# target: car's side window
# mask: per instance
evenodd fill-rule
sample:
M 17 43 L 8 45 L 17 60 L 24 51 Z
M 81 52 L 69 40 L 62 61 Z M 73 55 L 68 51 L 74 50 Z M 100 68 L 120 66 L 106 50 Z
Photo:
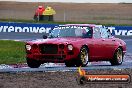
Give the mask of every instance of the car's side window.
M 109 29 L 103 28 L 102 27 L 100 31 L 101 33 L 101 38 L 111 38 L 112 36 L 112 35 Z
M 101 30 L 101 38 L 109 38 L 108 35 L 108 29 L 104 28 L 101 28 L 100 32 Z
M 93 29 L 93 37 L 96 38 L 101 38 L 100 28 L 96 27 Z
M 113 38 L 112 34 L 110 30 L 109 28 L 107 32 L 108 32 L 108 38 Z

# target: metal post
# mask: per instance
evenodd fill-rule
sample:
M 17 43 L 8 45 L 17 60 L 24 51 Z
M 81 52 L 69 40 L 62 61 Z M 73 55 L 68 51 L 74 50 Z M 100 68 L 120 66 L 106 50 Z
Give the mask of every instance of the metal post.
M 64 9 L 64 22 L 66 22 L 66 14 Z
M 39 17 L 40 19 L 39 13 L 38 11 L 38 23 L 39 21 Z M 37 1 L 38 3 L 38 7 L 39 5 L 39 0 Z

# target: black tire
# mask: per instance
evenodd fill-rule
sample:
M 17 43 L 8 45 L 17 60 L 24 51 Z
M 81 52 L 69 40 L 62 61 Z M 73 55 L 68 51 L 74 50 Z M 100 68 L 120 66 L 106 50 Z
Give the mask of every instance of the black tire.
M 110 61 L 111 65 L 121 65 L 123 61 L 123 52 L 121 48 L 118 48 L 115 52 L 112 60 Z
M 87 47 L 83 46 L 80 50 L 80 52 L 78 56 L 79 58 L 80 59 L 76 61 L 76 66 L 79 67 L 80 66 L 85 67 L 88 63 L 89 59 L 87 58 L 89 58 L 88 51 Z
M 39 61 L 30 59 L 27 59 L 27 63 L 30 68 L 36 68 L 40 67 L 41 63 Z

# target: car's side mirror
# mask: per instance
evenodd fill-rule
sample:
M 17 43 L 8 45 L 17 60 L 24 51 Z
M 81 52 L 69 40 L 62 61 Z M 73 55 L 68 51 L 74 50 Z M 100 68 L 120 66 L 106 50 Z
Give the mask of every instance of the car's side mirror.
M 45 35 L 43 35 L 43 39 L 47 39 L 47 36 Z

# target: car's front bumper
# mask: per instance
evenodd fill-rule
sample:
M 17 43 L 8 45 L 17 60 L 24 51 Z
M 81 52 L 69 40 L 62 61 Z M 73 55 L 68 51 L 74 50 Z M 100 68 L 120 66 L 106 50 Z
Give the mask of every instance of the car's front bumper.
M 77 57 L 74 55 L 58 54 L 27 54 L 27 56 L 25 57 L 32 59 L 41 61 L 46 62 L 63 62 L 67 60 L 69 60 Z

